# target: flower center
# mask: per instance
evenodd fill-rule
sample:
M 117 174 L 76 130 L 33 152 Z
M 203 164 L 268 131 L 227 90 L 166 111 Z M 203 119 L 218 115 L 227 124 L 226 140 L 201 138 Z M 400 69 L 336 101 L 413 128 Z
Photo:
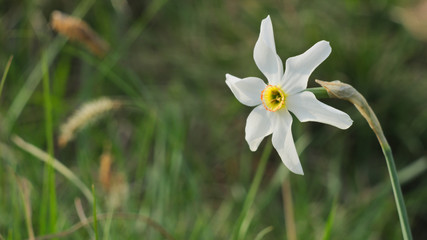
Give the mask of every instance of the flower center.
M 273 112 L 274 112 L 285 107 L 285 104 L 287 96 L 282 89 L 278 86 L 268 85 L 261 93 L 261 99 L 266 110 Z

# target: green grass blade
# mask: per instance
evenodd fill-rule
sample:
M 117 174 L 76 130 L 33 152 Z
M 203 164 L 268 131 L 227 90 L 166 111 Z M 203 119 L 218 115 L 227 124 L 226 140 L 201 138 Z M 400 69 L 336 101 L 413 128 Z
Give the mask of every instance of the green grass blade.
M 427 168 L 427 156 L 424 156 L 414 161 L 408 166 L 398 172 L 398 176 L 401 183 L 402 184 L 404 184 L 408 182 L 414 178 L 422 174 Z
M 246 198 L 241 212 L 236 225 L 233 230 L 232 239 L 234 240 L 238 240 L 242 239 L 245 234 L 242 230 L 243 228 L 243 224 L 245 220 L 248 215 L 249 210 L 252 205 L 254 201 L 265 170 L 266 164 L 268 160 L 272 150 L 272 144 L 268 143 L 265 147 L 258 166 L 253 180 Z
M 43 83 L 43 88 L 45 115 L 45 125 L 47 148 L 47 152 L 49 156 L 48 162 L 45 166 L 45 173 L 47 173 L 45 180 L 45 184 L 47 191 L 45 194 L 50 197 L 48 203 L 49 209 L 49 232 L 56 232 L 57 208 L 56 193 L 55 174 L 54 170 L 52 166 L 53 162 L 54 150 L 53 134 L 52 111 L 52 107 L 50 91 L 50 83 L 48 66 L 45 54 L 42 59 Z
M 5 68 L 0 84 L 0 98 L 2 93 L 2 92 L 5 81 L 6 78 L 13 59 L 13 55 L 10 56 Z
M 260 240 L 266 235 L 274 229 L 272 228 L 274 227 L 271 226 L 267 227 L 261 231 L 256 235 L 255 240 Z
M 327 222 L 325 226 L 323 238 L 321 239 L 326 240 L 332 239 L 331 238 L 331 233 L 335 217 L 337 208 L 337 198 L 336 196 L 331 207 L 331 209 L 328 216 Z
M 95 238 L 96 240 L 100 240 L 99 239 L 97 224 L 97 218 L 96 207 L 96 203 L 95 188 L 93 184 L 92 183 L 92 188 L 93 204 L 93 217 L 94 221 L 93 222 L 94 226 Z

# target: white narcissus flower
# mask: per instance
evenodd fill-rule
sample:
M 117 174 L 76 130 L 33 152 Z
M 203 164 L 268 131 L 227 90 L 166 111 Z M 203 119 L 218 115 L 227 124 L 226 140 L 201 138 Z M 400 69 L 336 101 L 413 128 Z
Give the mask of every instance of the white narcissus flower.
M 331 48 L 328 41 L 320 41 L 302 54 L 287 59 L 285 73 L 283 69 L 283 64 L 276 52 L 272 24 L 269 16 L 262 21 L 259 37 L 254 49 L 254 57 L 255 63 L 268 80 L 268 84 L 256 77 L 238 78 L 226 73 L 226 83 L 238 100 L 244 105 L 255 107 L 249 115 L 246 122 L 245 137 L 252 151 L 256 151 L 261 141 L 267 136 L 272 134 L 272 142 L 283 162 L 292 172 L 303 175 L 303 170 L 295 146 L 291 131 L 292 117 L 289 111 L 293 113 L 301 122 L 314 121 L 328 124 L 342 129 L 346 129 L 351 126 L 353 121 L 346 113 L 331 107 L 317 100 L 313 93 L 306 91 L 308 79 L 314 69 L 328 57 L 331 52 Z

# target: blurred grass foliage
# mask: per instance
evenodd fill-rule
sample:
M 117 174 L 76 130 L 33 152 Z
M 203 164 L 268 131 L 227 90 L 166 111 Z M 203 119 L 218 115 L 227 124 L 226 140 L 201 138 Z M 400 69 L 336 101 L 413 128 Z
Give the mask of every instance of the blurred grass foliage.
M 252 76 L 262 77 L 252 58 L 253 48 L 259 33 L 260 21 L 268 15 L 272 18 L 278 54 L 282 59 L 302 53 L 316 42 L 323 39 L 330 41 L 333 51 L 329 58 L 312 74 L 309 86 L 314 86 L 314 78 L 330 81 L 337 79 L 351 84 L 363 94 L 376 112 L 395 155 L 397 168 L 402 169 L 420 159 L 418 164 L 425 162 L 427 135 L 427 43 L 418 40 L 390 15 L 395 6 L 405 6 L 415 2 L 399 0 L 390 1 L 320 0 L 311 1 L 279 0 L 255 1 L 186 0 L 180 1 L 154 0 L 69 1 L 61 0 L 12 1 L 0 0 L 0 69 L 4 69 L 10 56 L 14 56 L 0 99 L 0 236 L 6 239 L 28 238 L 24 208 L 16 178 L 25 177 L 31 184 L 32 222 L 36 236 L 40 235 L 40 210 L 44 165 L 15 146 L 9 138 L 14 134 L 47 151 L 41 69 L 42 54 L 48 54 L 51 86 L 52 123 L 55 137 L 59 135 L 59 127 L 80 105 L 102 96 L 129 100 L 137 104 L 108 115 L 79 133 L 72 143 L 64 148 L 55 147 L 54 156 L 70 169 L 88 186 L 95 184 L 98 212 L 107 211 L 109 198 L 114 197 L 113 186 L 106 192 L 98 180 L 99 159 L 106 145 L 111 145 L 112 173 L 122 173 L 122 183 L 129 187 L 128 198 L 119 198 L 118 211 L 138 213 L 153 219 L 177 239 L 225 239 L 230 237 L 239 215 L 262 151 L 251 153 L 244 139 L 245 120 L 251 109 L 238 103 L 225 84 L 225 72 L 241 77 Z M 246 239 L 286 239 L 281 192 L 281 184 L 286 177 L 291 181 L 297 234 L 299 239 L 368 239 L 401 239 L 399 223 L 381 149 L 368 125 L 349 103 L 326 99 L 327 103 L 348 113 L 355 122 L 347 132 L 317 123 L 294 123 L 294 134 L 306 176 L 289 175 L 274 150 L 270 157 L 264 177 L 254 203 L 247 215 L 245 233 Z M 110 44 L 110 52 L 102 59 L 92 55 L 85 47 L 52 32 L 48 25 L 52 10 L 59 10 L 82 18 Z M 415 170 L 406 173 L 403 190 L 415 239 L 426 239 L 427 209 L 426 174 Z M 163 239 L 158 231 L 146 224 L 113 217 L 109 221 L 98 221 L 100 238 L 121 239 Z M 65 230 L 80 221 L 74 205 L 75 198 L 83 198 L 83 194 L 62 176 L 56 172 L 57 216 L 56 230 Z M 91 232 L 81 229 L 61 239 L 87 239 Z M 93 205 L 83 200 L 86 215 L 90 217 Z

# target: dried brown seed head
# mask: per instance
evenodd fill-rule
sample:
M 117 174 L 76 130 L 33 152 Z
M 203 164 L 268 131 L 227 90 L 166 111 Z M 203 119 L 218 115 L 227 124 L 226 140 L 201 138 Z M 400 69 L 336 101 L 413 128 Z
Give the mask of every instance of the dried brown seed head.
M 100 57 L 105 56 L 109 49 L 108 43 L 104 40 L 85 22 L 80 19 L 66 14 L 56 10 L 51 13 L 51 20 L 50 24 L 53 29 L 59 33 L 66 36 L 72 40 L 81 42 L 89 48 L 91 52 Z

